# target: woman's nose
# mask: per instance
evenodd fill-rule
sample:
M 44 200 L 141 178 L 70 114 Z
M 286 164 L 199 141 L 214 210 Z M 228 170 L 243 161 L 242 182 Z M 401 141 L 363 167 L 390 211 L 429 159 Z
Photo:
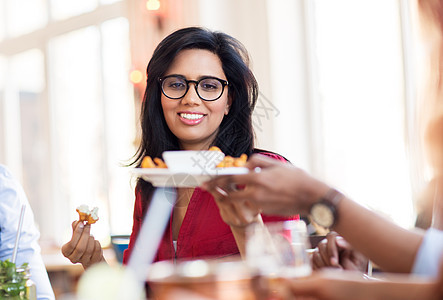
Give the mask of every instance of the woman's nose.
M 202 101 L 198 95 L 195 87 L 195 83 L 190 83 L 189 89 L 182 99 L 182 104 L 195 105 L 201 104 L 201 100 Z

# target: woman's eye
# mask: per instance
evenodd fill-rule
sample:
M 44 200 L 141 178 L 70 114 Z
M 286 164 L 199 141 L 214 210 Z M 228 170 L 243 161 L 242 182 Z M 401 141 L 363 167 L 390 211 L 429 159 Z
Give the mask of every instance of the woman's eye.
M 168 88 L 175 89 L 181 89 L 185 88 L 186 85 L 182 82 L 172 82 L 168 84 Z
M 218 89 L 220 84 L 216 81 L 214 82 L 208 81 L 204 81 L 200 83 L 201 88 L 203 88 L 205 90 L 216 90 Z

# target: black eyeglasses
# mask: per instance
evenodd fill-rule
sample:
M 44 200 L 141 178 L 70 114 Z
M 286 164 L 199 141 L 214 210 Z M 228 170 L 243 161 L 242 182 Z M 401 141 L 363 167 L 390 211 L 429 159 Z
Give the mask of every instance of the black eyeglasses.
M 202 100 L 207 101 L 214 101 L 220 98 L 224 91 L 224 87 L 228 85 L 228 81 L 223 80 L 215 77 L 204 77 L 197 81 L 195 80 L 188 80 L 184 77 L 179 75 L 170 75 L 158 79 L 161 85 L 161 89 L 163 94 L 167 97 L 171 99 L 179 99 L 185 96 L 189 89 L 189 83 L 194 83 L 195 89 L 197 94 Z

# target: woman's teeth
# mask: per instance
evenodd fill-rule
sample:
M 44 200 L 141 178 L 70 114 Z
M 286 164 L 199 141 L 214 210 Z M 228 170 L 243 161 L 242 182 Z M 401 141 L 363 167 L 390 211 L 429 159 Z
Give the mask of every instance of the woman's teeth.
M 179 116 L 185 119 L 194 120 L 202 118 L 204 116 L 201 114 L 194 114 L 184 113 L 180 113 Z

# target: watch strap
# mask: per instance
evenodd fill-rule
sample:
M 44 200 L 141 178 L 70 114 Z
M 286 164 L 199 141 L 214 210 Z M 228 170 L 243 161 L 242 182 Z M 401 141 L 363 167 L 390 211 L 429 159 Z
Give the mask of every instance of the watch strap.
M 337 190 L 333 188 L 330 188 L 326 194 L 322 199 L 329 201 L 332 204 L 337 208 L 338 205 L 344 196 L 342 193 Z
M 332 225 L 327 229 L 329 229 L 336 225 L 337 222 L 339 218 L 338 206 L 344 196 L 342 193 L 337 190 L 333 188 L 330 188 L 326 194 L 322 199 L 322 201 L 326 201 L 330 203 L 333 207 L 334 220 Z

